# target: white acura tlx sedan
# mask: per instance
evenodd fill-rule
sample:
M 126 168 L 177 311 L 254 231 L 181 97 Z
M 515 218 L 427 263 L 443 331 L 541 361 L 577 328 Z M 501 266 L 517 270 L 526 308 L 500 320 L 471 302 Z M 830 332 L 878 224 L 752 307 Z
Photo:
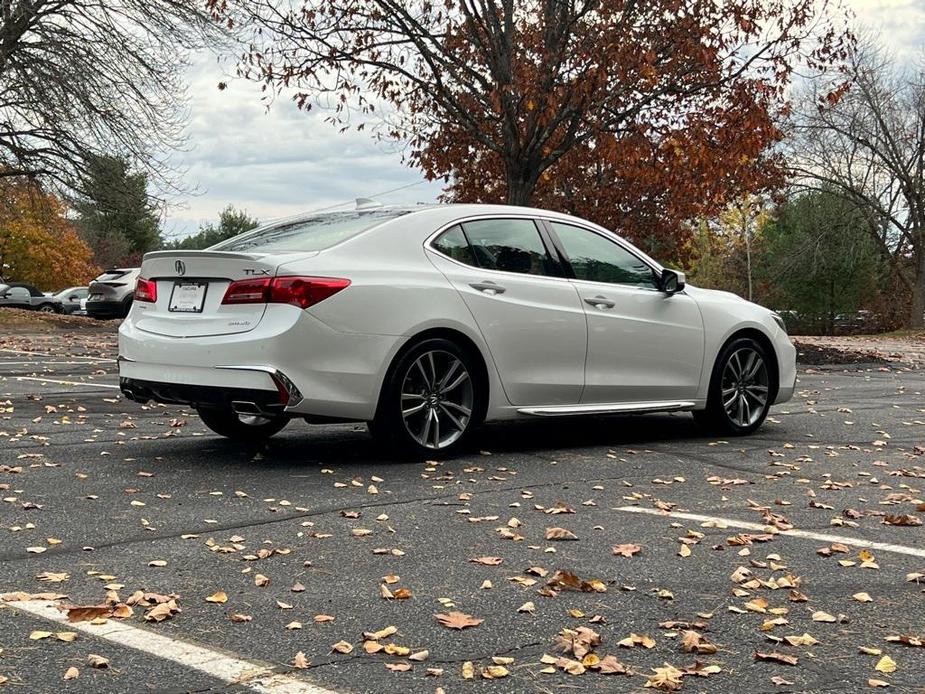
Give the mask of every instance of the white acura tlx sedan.
M 483 205 L 436 205 L 405 208 L 361 207 L 354 211 L 309 215 L 265 226 L 201 251 L 163 251 L 146 254 L 129 316 L 119 330 L 120 389 L 128 399 L 192 406 L 214 433 L 249 441 L 273 435 L 297 417 L 312 423 L 366 421 L 373 435 L 413 455 L 431 457 L 458 452 L 482 421 L 538 417 L 688 411 L 712 430 L 728 435 L 748 434 L 761 425 L 771 406 L 793 397 L 796 354 L 779 315 L 734 295 L 685 285 L 683 274 L 664 267 L 612 232 L 580 219 L 537 209 Z

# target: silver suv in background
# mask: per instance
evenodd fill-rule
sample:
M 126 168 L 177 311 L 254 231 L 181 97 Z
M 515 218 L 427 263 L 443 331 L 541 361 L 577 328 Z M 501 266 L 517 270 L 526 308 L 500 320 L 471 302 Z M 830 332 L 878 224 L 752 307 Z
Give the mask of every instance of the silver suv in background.
M 99 319 L 125 318 L 131 308 L 135 286 L 141 268 L 115 268 L 106 271 L 95 279 L 89 285 L 89 295 L 86 302 L 86 311 L 88 316 Z
M 81 315 L 85 314 L 85 304 L 89 292 L 87 287 L 72 287 L 61 290 L 52 296 L 56 304 L 59 311 L 65 314 L 72 315 Z

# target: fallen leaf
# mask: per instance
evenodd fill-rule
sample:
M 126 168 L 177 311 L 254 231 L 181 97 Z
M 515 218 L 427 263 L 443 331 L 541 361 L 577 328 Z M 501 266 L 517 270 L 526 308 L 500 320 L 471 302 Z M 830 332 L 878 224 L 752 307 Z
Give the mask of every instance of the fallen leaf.
M 78 668 L 72 666 L 68 668 L 64 674 L 63 680 L 69 680 L 76 679 L 80 673 Z
M 254 576 L 254 582 L 256 586 L 260 587 L 264 587 L 270 584 L 270 579 L 266 576 L 259 573 Z
M 150 567 L 163 567 L 167 566 L 167 561 L 165 560 L 153 560 L 148 563 L 149 568 Z
M 222 591 L 218 591 L 212 595 L 205 598 L 207 602 L 222 604 L 226 603 L 228 599 L 226 593 Z
M 303 651 L 298 651 L 295 655 L 292 663 L 295 668 L 304 669 L 309 667 L 310 663 L 307 659 Z
M 106 617 L 110 615 L 112 608 L 108 605 L 96 605 L 92 606 L 72 606 L 67 609 L 67 617 L 69 622 L 75 622 L 88 621 L 102 617 Z
M 612 554 L 629 558 L 640 552 L 642 548 L 640 545 L 631 543 L 627 544 L 618 544 L 612 546 Z
M 484 565 L 493 566 L 499 565 L 503 562 L 503 558 L 495 556 L 483 556 L 475 558 L 469 560 L 470 562 Z
M 453 611 L 446 614 L 439 613 L 434 615 L 438 622 L 442 625 L 448 628 L 461 630 L 465 628 L 478 626 L 485 620 L 476 618 L 458 611 Z
M 831 623 L 837 621 L 836 617 L 826 612 L 822 611 L 817 611 L 812 614 L 812 620 L 819 622 L 826 622 Z
M 385 663 L 385 667 L 391 671 L 396 672 L 402 672 L 407 671 L 412 669 L 412 664 L 407 662 L 399 662 L 395 663 Z
M 491 665 L 481 670 L 481 676 L 486 679 L 499 679 L 508 676 L 510 673 L 508 669 L 502 665 Z
M 578 540 L 578 537 L 573 533 L 565 528 L 557 527 L 550 527 L 545 529 L 545 539 L 549 541 L 559 541 Z
M 78 635 L 77 632 L 66 631 L 64 632 L 55 632 L 54 636 L 57 640 L 65 642 L 70 642 L 75 641 Z
M 890 685 L 888 682 L 874 678 L 870 678 L 868 681 L 868 685 L 872 688 L 880 688 L 889 687 Z
M 860 592 L 852 595 L 853 599 L 859 602 L 872 602 L 873 600 L 869 594 L 865 592 Z
M 99 655 L 95 654 L 89 654 L 87 658 L 87 662 L 91 667 L 99 669 L 103 669 L 108 668 L 110 663 L 109 659 Z
M 48 638 L 52 636 L 52 632 L 48 631 L 38 630 L 33 630 L 30 634 L 29 638 L 32 640 L 42 640 Z
M 889 655 L 883 655 L 875 666 L 875 669 L 880 672 L 889 674 L 895 672 L 897 669 L 897 664 Z
M 755 652 L 754 657 L 756 660 L 767 661 L 772 661 L 794 666 L 798 664 L 798 657 L 796 656 L 784 654 L 777 652 L 765 653 L 759 652 Z
M 353 645 L 348 642 L 342 640 L 338 642 L 332 646 L 332 651 L 336 651 L 343 654 L 350 654 L 353 650 Z

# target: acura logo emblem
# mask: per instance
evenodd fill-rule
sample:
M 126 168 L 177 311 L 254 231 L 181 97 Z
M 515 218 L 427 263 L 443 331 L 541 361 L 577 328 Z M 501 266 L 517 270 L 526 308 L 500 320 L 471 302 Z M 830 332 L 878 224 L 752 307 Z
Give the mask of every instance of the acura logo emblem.
M 186 273 L 186 268 L 185 263 L 181 260 L 177 260 L 175 263 L 175 270 L 178 276 L 182 276 Z

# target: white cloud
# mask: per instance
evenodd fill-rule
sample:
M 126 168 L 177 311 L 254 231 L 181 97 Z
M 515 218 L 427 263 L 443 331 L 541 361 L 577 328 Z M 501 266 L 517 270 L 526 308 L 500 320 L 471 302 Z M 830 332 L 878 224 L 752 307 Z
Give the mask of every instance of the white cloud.
M 895 54 L 902 61 L 922 60 L 925 47 L 925 0 L 844 0 L 846 6 L 854 12 L 860 29 L 870 31 L 876 39 Z
M 173 156 L 178 167 L 185 169 L 184 184 L 197 187 L 199 193 L 174 200 L 181 205 L 169 210 L 165 226 L 166 236 L 179 237 L 195 231 L 199 224 L 216 219 L 221 209 L 230 204 L 264 220 L 351 201 L 358 196 L 369 196 L 406 186 L 410 187 L 377 198 L 386 203 L 433 202 L 442 190 L 442 182 L 426 182 L 421 173 L 402 163 L 400 153 L 394 145 L 376 142 L 370 133 L 351 130 L 340 134 L 338 128 L 324 122 L 324 111 L 300 112 L 290 100 L 279 99 L 267 110 L 261 100 L 260 86 L 238 79 L 230 79 L 214 57 L 205 53 L 195 56 L 189 72 L 190 121 L 188 150 Z M 225 80 L 229 86 L 221 92 L 216 85 Z

